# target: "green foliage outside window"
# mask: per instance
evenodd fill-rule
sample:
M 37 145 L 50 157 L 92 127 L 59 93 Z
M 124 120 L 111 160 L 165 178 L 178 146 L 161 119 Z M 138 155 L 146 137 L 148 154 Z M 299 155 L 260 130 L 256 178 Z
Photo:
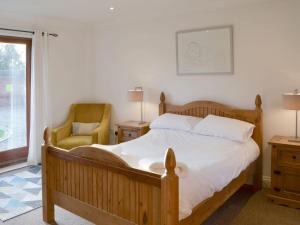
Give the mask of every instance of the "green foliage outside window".
M 0 128 L 0 141 L 1 139 L 2 138 L 3 138 L 5 134 L 5 131 Z
M 20 56 L 15 47 L 15 45 L 11 44 L 6 44 L 4 45 L 0 45 L 0 70 L 8 70 L 12 69 L 19 70 L 25 69 L 25 65 L 21 60 Z

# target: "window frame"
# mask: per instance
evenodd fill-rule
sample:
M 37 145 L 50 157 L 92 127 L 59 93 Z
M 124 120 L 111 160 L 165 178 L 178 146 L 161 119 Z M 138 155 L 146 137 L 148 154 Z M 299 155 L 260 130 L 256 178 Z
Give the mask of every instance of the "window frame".
M 4 43 L 17 44 L 25 44 L 26 46 L 26 124 L 27 138 L 27 142 L 26 146 L 18 148 L 13 149 L 9 149 L 5 151 L 0 152 L 0 167 L 2 167 L 19 162 L 27 161 L 28 154 L 29 150 L 30 125 L 30 116 L 31 94 L 31 77 L 32 63 L 31 65 L 32 59 L 32 38 L 19 37 L 13 36 L 6 36 L 0 35 L 0 42 Z

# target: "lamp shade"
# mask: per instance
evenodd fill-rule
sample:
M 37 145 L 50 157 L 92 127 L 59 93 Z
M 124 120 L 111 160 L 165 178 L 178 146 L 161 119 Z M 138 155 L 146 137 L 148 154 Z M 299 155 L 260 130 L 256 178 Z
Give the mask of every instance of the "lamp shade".
M 294 110 L 300 110 L 300 93 L 285 93 L 283 96 L 283 104 L 285 109 Z
M 128 90 L 128 97 L 129 101 L 135 102 L 139 102 L 143 101 L 143 89 L 141 88 L 136 88 L 132 90 Z

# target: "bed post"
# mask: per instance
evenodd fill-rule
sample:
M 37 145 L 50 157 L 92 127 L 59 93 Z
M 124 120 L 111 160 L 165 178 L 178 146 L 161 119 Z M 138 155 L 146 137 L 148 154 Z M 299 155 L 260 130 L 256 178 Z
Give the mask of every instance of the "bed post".
M 161 115 L 165 113 L 166 113 L 166 109 L 165 96 L 164 92 L 161 92 L 160 98 L 159 111 L 159 115 Z
M 48 147 L 51 145 L 50 140 L 50 129 L 46 128 L 44 132 L 44 144 L 42 147 L 42 186 L 43 206 L 43 220 L 48 223 L 54 223 L 54 205 L 52 197 L 50 184 L 49 180 L 49 176 L 48 172 L 50 171 L 50 167 L 48 159 Z
M 262 189 L 262 174 L 263 154 L 263 138 L 262 133 L 263 135 L 262 126 L 262 103 L 261 96 L 259 95 L 257 95 L 255 101 L 257 116 L 256 126 L 257 132 L 256 136 L 257 134 L 256 140 L 258 145 L 260 149 L 260 154 L 258 159 L 257 160 L 256 171 L 255 171 L 253 183 L 254 191 L 257 191 Z
M 176 164 L 176 160 L 175 155 L 172 149 L 168 149 L 165 158 L 165 166 L 166 170 L 164 174 L 161 179 L 161 199 L 162 203 L 161 208 L 161 224 L 164 225 L 179 225 L 179 179 L 175 172 Z

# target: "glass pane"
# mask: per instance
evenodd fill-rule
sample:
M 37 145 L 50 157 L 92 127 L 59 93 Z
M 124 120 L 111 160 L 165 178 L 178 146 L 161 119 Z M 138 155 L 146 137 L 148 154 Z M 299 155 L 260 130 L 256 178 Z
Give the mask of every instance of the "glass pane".
M 26 147 L 27 145 L 26 118 L 26 44 L 13 44 L 0 42 L 0 151 L 12 150 L 17 148 Z

